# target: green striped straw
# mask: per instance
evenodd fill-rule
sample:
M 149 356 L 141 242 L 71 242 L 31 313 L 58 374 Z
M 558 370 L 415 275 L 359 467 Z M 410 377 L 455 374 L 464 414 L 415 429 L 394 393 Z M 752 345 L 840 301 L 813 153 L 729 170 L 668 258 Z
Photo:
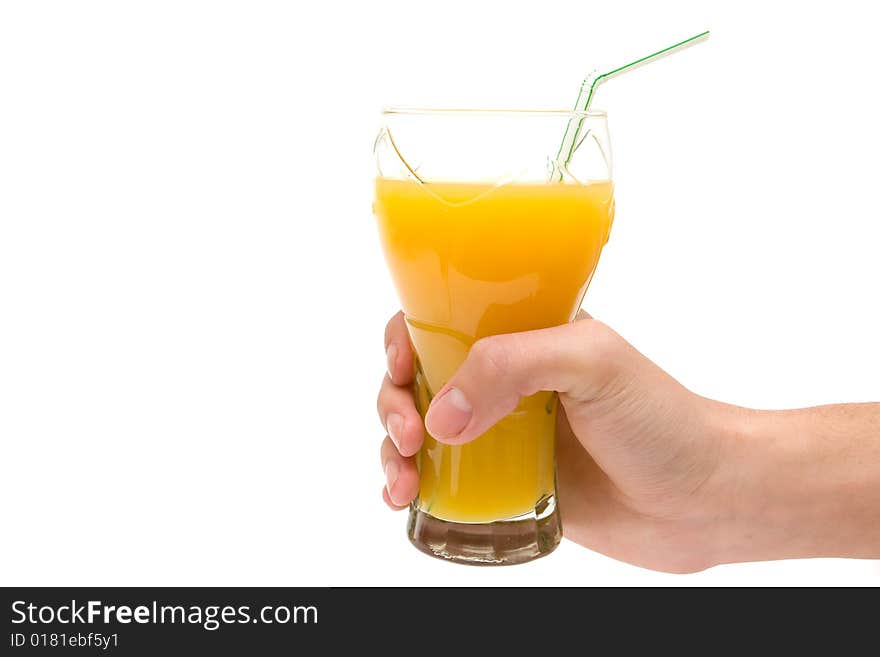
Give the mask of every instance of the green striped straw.
M 709 34 L 708 30 L 658 51 L 602 74 L 595 70 L 586 77 L 581 85 L 580 92 L 574 107 L 575 112 L 584 112 L 588 111 L 596 89 L 600 84 L 620 74 L 634 69 L 644 64 L 685 48 L 700 42 L 708 38 Z M 579 143 L 578 137 L 586 117 L 582 116 L 570 119 L 553 166 L 552 179 L 559 181 L 563 176 L 563 171 L 568 165 Z

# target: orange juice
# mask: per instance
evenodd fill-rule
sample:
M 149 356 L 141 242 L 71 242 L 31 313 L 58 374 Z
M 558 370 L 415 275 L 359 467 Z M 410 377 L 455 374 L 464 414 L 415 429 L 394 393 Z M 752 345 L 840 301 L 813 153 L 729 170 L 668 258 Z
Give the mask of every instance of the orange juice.
M 422 184 L 415 181 L 377 178 L 374 209 L 385 254 L 403 309 L 419 364 L 416 398 L 422 416 L 433 394 L 443 386 L 464 360 L 471 345 L 481 337 L 556 326 L 574 319 L 608 236 L 614 210 L 612 184 L 512 183 L 503 185 L 445 182 Z M 457 522 L 487 522 L 511 519 L 533 511 L 540 500 L 554 494 L 555 393 L 541 392 L 523 399 L 515 411 L 471 443 L 447 447 L 428 436 L 419 455 L 420 485 L 417 507 L 436 518 Z

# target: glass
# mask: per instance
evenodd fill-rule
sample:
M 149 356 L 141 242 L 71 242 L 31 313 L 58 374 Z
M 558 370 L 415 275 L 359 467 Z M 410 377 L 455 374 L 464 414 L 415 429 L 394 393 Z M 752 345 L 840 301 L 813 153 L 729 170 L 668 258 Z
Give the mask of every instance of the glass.
M 604 112 L 387 109 L 374 147 L 377 163 L 374 208 L 385 258 L 398 293 L 418 362 L 414 394 L 423 419 L 433 394 L 444 386 L 478 339 L 488 336 L 557 326 L 574 320 L 608 236 L 614 212 L 610 148 Z M 428 435 L 417 458 L 421 491 L 409 510 L 408 534 L 413 545 L 431 555 L 468 564 L 510 564 L 530 561 L 554 550 L 562 534 L 556 489 L 555 442 L 557 394 L 546 391 L 522 398 L 513 412 L 471 443 L 448 447 Z M 580 127 L 572 156 L 557 155 L 561 139 L 571 121 Z

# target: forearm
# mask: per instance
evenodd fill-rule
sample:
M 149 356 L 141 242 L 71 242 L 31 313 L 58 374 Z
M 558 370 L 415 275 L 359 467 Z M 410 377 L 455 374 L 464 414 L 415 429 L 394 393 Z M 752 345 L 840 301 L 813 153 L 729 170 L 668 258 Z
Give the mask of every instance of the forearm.
M 880 404 L 847 404 L 788 411 L 754 411 L 731 407 L 720 410 L 719 419 L 725 433 L 725 452 L 719 472 L 719 489 L 727 499 L 719 499 L 715 560 L 719 563 L 790 558 L 826 557 L 880 558 Z

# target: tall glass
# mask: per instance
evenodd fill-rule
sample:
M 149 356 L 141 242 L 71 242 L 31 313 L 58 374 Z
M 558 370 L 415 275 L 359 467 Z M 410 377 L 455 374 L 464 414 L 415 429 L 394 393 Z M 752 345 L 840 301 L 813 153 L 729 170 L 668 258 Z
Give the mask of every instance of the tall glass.
M 434 393 L 440 390 L 464 360 L 474 342 L 486 336 L 551 327 L 574 320 L 609 234 L 614 212 L 611 160 L 605 113 L 596 112 L 387 109 L 375 146 L 378 169 L 374 208 L 386 260 L 398 293 L 417 358 L 415 398 L 423 418 Z M 554 392 L 541 392 L 524 398 L 511 414 L 468 445 L 447 446 L 428 435 L 418 457 L 421 489 L 409 512 L 408 535 L 413 545 L 430 555 L 469 564 L 510 564 L 528 561 L 549 553 L 560 543 L 561 529 L 555 481 L 555 432 L 557 400 Z M 573 155 L 557 155 L 560 141 L 568 126 L 578 129 Z

